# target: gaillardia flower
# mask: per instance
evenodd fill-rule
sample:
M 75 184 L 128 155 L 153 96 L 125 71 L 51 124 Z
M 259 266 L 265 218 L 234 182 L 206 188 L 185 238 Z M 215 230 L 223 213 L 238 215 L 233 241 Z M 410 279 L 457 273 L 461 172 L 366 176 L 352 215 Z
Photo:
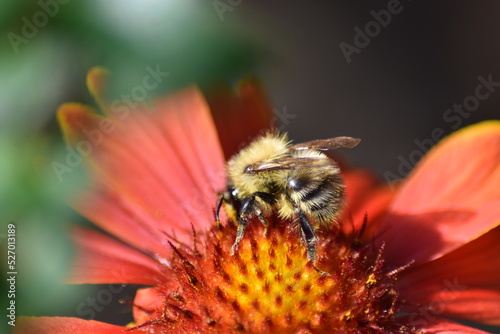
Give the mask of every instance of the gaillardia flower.
M 272 121 L 266 118 L 267 105 L 258 88 L 250 82 L 244 83 L 237 96 L 221 94 L 207 103 L 196 87 L 189 88 L 158 101 L 155 106 L 132 111 L 122 106 L 108 107 L 99 93 L 104 71 L 97 69 L 89 73 L 89 88 L 107 114 L 105 118 L 80 104 L 64 104 L 58 114 L 66 140 L 77 148 L 87 147 L 87 164 L 92 176 L 91 185 L 79 195 L 74 204 L 78 211 L 114 237 L 79 227 L 73 230 L 78 253 L 71 283 L 127 283 L 151 286 L 138 291 L 132 305 L 134 322 L 122 327 L 83 319 L 55 317 L 23 318 L 15 333 L 386 333 L 485 333 L 457 323 L 451 319 L 461 319 L 490 324 L 500 323 L 500 121 L 488 121 L 457 131 L 433 148 L 403 183 L 390 186 L 379 182 L 370 171 L 341 166 L 347 197 L 342 216 L 331 228 L 318 231 L 317 260 L 313 265 L 308 259 L 296 222 L 271 215 L 267 234 L 258 218 L 250 220 L 244 237 L 234 255 L 229 255 L 236 233 L 235 211 L 227 204 L 223 209 L 220 223 L 214 220 L 214 212 L 220 191 L 226 188 L 225 163 L 243 141 L 247 142 Z

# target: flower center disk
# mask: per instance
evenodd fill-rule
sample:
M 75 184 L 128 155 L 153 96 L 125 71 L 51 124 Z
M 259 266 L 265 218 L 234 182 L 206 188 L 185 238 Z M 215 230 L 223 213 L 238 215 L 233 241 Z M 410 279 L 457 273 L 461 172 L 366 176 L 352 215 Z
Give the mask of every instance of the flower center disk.
M 174 255 L 170 265 L 166 269 L 166 277 L 170 277 L 163 290 L 166 299 L 161 312 L 154 312 L 149 323 L 142 324 L 152 327 L 208 332 L 245 332 L 358 333 L 361 328 L 364 333 L 378 333 L 385 331 L 390 333 L 411 332 L 406 326 L 402 326 L 394 319 L 398 306 L 398 296 L 394 286 L 395 278 L 383 268 L 382 250 L 375 250 L 373 244 L 363 244 L 358 236 L 331 230 L 319 233 L 317 269 L 307 258 L 306 249 L 300 239 L 300 232 L 291 222 L 277 219 L 271 221 L 266 235 L 259 221 L 250 221 L 244 237 L 234 255 L 229 255 L 236 233 L 236 225 L 230 221 L 227 226 L 217 225 L 202 237 L 196 237 L 192 247 L 174 246 Z
M 242 310 L 248 318 L 271 327 L 275 325 L 281 328 L 294 325 L 320 321 L 322 312 L 328 311 L 330 302 L 337 282 L 333 277 L 319 274 L 317 270 L 308 262 L 304 247 L 292 238 L 287 238 L 284 234 L 273 230 L 267 238 L 260 233 L 255 231 L 242 241 L 233 260 L 215 260 L 223 278 L 219 290 L 226 296 L 232 297 L 235 308 Z

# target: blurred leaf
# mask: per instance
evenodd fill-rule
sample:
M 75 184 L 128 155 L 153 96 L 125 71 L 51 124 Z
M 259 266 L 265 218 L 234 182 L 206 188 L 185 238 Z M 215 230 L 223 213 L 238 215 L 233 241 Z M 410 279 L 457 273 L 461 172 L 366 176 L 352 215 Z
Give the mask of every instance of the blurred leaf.
M 111 86 L 115 97 L 130 93 L 131 89 L 138 85 L 142 85 L 143 79 L 147 74 L 145 67 L 159 68 L 170 74 L 151 94 L 160 94 L 167 91 L 194 83 L 206 85 L 221 81 L 234 81 L 250 70 L 256 65 L 261 53 L 256 43 L 244 37 L 232 32 L 229 24 L 222 25 L 214 9 L 201 6 L 199 1 L 187 0 L 174 0 L 160 1 L 156 0 L 140 1 L 136 0 L 127 2 L 127 6 L 118 0 L 104 2 L 95 0 L 71 5 L 71 12 L 59 18 L 58 23 L 66 28 L 66 33 L 73 36 L 74 48 L 89 50 L 83 53 L 94 57 L 94 65 L 100 65 L 110 68 L 113 73 Z
M 68 79 L 67 71 L 68 63 L 60 46 L 49 37 L 40 37 L 27 44 L 23 50 L 16 55 L 12 49 L 1 49 L 0 56 L 3 60 L 0 64 L 0 72 L 2 76 L 0 82 L 0 131 L 14 133 L 28 133 L 40 130 L 49 119 L 53 117 L 55 109 L 59 103 L 64 93 L 63 87 L 67 86 Z

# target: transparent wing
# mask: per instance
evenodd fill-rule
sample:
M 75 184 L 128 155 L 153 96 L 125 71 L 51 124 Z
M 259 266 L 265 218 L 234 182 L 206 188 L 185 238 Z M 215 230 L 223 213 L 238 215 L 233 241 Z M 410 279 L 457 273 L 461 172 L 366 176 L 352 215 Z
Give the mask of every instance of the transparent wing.
M 309 141 L 310 142 L 301 143 L 291 146 L 291 149 L 300 150 L 306 150 L 308 149 L 313 150 L 326 151 L 333 150 L 339 148 L 352 148 L 359 144 L 360 140 L 359 138 L 347 137 L 344 136 L 340 137 L 336 137 L 328 139 Z
M 288 156 L 269 161 L 265 161 L 248 166 L 246 170 L 247 173 L 255 173 L 275 170 L 294 169 L 305 166 L 310 167 L 317 167 L 315 168 L 331 165 L 332 162 L 330 160 L 323 157 L 299 157 Z

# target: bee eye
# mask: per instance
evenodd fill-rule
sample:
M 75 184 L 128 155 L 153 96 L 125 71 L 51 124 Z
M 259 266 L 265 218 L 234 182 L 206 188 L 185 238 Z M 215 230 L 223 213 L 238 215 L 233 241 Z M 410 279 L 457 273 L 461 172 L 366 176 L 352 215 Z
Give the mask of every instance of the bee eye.
M 248 174 L 254 174 L 255 172 L 254 167 L 253 169 L 253 165 L 248 165 L 247 167 L 246 165 L 244 172 Z

